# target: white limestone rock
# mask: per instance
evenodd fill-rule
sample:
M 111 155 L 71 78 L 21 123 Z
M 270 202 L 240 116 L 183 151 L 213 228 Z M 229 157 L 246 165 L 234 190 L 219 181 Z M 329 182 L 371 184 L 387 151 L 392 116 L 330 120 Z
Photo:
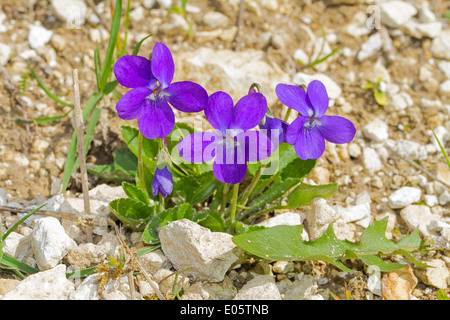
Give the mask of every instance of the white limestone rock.
M 373 141 L 378 142 L 382 142 L 388 139 L 388 127 L 386 123 L 380 119 L 377 118 L 372 121 L 363 127 L 363 132 L 365 136 Z
M 200 280 L 204 280 L 214 282 L 219 282 L 223 280 L 226 272 L 239 259 L 242 254 L 242 250 L 235 245 L 231 239 L 233 235 L 220 232 L 213 232 L 187 219 L 175 221 L 162 228 L 159 234 L 162 250 L 174 267 L 178 270 L 191 269 L 185 273 L 191 275 Z
M 66 278 L 66 265 L 61 264 L 51 269 L 30 275 L 23 280 L 13 289 L 3 296 L 2 300 L 67 300 L 74 291 L 74 283 Z
M 255 275 L 255 277 L 246 283 L 239 291 L 233 300 L 281 300 L 281 296 L 279 291 L 275 283 L 274 278 L 270 275 Z
M 393 28 L 397 28 L 407 23 L 411 18 L 417 14 L 417 9 L 411 4 L 405 1 L 391 1 L 385 2 L 379 4 L 381 11 L 381 22 L 387 26 Z
M 405 186 L 397 190 L 392 194 L 388 198 L 390 208 L 395 209 L 403 208 L 416 202 L 420 201 L 421 196 L 422 192 L 420 188 L 412 187 Z
M 74 240 L 69 237 L 66 233 L 60 222 L 55 217 L 43 217 L 35 220 L 35 226 L 32 233 L 32 242 L 31 244 L 38 266 L 40 270 L 45 270 L 53 268 L 66 256 L 69 251 L 77 246 Z

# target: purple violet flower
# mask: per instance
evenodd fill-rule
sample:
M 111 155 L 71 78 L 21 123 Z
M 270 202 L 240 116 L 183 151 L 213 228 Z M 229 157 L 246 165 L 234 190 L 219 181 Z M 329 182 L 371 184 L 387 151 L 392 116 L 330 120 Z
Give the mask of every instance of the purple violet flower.
M 219 91 L 210 96 L 205 111 L 205 116 L 216 132 L 202 132 L 190 134 L 179 143 L 177 147 L 181 157 L 185 160 L 191 162 L 205 162 L 214 159 L 213 170 L 215 177 L 220 181 L 225 183 L 236 184 L 242 181 L 246 174 L 248 161 L 259 161 L 269 157 L 274 148 L 267 136 L 253 129 L 262 121 L 267 109 L 267 100 L 261 93 L 252 93 L 241 98 L 233 108 L 233 99 L 226 93 Z
M 356 132 L 355 127 L 351 121 L 345 118 L 338 116 L 329 116 L 325 115 L 328 108 L 329 101 L 327 92 L 325 87 L 318 79 L 310 82 L 307 89 L 307 93 L 300 87 L 294 85 L 278 84 L 276 88 L 276 93 L 280 101 L 286 106 L 299 112 L 300 116 L 291 123 L 288 128 L 286 134 L 286 142 L 294 146 L 296 153 L 302 160 L 313 159 L 318 159 L 323 153 L 325 149 L 325 140 L 337 144 L 349 143 L 354 137 Z
M 184 81 L 172 83 L 175 68 L 173 59 L 170 50 L 161 41 L 154 45 L 151 61 L 142 56 L 126 55 L 118 59 L 114 66 L 114 73 L 119 83 L 125 87 L 132 88 L 117 102 L 116 109 L 120 118 L 126 120 L 138 119 L 139 129 L 144 136 L 149 139 L 161 138 L 167 136 L 173 129 L 175 122 L 174 113 L 170 105 L 183 112 L 198 112 L 205 109 L 208 99 L 208 95 L 205 89 L 198 84 L 188 81 Z
M 261 129 L 265 129 L 267 133 L 266 134 L 271 140 L 274 145 L 278 145 L 282 143 L 286 142 L 286 132 L 289 125 L 289 124 L 284 121 L 277 118 L 271 118 L 267 116 L 266 116 L 264 124 L 260 124 L 259 127 Z M 272 138 L 272 134 L 274 135 Z
M 163 166 L 165 167 L 162 169 L 157 168 L 152 183 L 152 193 L 155 198 L 159 193 L 161 194 L 163 198 L 167 198 L 167 195 L 171 194 L 173 190 L 173 180 L 172 175 L 167 166 Z

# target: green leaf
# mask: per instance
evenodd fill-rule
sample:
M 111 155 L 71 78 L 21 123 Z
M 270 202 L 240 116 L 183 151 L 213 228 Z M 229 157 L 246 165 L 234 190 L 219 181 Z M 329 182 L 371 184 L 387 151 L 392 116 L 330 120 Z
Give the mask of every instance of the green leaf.
M 128 198 L 121 198 L 110 202 L 109 206 L 113 214 L 123 223 L 135 231 L 143 231 L 145 227 L 150 220 L 156 213 L 159 207 L 159 205 L 150 206 L 138 201 Z
M 34 274 L 39 272 L 40 271 L 36 269 L 12 257 L 4 253 L 3 254 L 1 262 L 0 260 L 0 265 L 2 265 L 6 267 L 16 269 L 29 274 Z
M 112 60 L 114 52 L 120 26 L 122 9 L 122 0 L 116 0 L 114 14 L 112 19 L 112 23 L 110 31 L 110 37 L 105 57 L 100 73 L 100 81 L 98 84 L 98 88 L 102 91 L 104 90 L 108 79 L 111 73 L 112 67 Z
M 352 271 L 343 264 L 340 260 L 358 258 L 364 263 L 381 271 L 390 271 L 403 267 L 403 264 L 392 264 L 381 259 L 382 255 L 396 254 L 401 250 L 410 253 L 424 248 L 424 243 L 420 238 L 418 230 L 405 237 L 399 242 L 395 242 L 386 238 L 385 233 L 388 218 L 378 221 L 374 221 L 361 235 L 359 244 L 346 240 L 340 240 L 336 237 L 331 224 L 323 235 L 314 241 L 304 241 L 301 236 L 303 229 L 301 225 L 292 226 L 282 225 L 238 235 L 232 238 L 233 242 L 239 247 L 255 256 L 269 260 L 286 260 L 290 261 L 321 260 L 326 261 L 345 271 Z
M 204 227 L 209 229 L 214 232 L 224 232 L 228 229 L 228 225 L 225 222 L 223 218 L 217 210 L 208 209 L 196 213 L 194 217 L 193 221 Z
M 168 223 L 186 218 L 187 219 L 192 220 L 194 215 L 194 209 L 191 204 L 186 203 L 166 210 L 159 213 L 153 217 L 146 226 L 142 238 L 144 243 L 150 244 L 154 244 L 159 243 L 159 238 L 158 234 L 160 229 L 168 224 Z
M 184 197 L 186 202 L 188 202 L 194 205 L 202 202 L 209 198 L 213 193 L 216 189 L 219 183 L 215 177 L 213 171 L 209 171 L 198 175 L 191 175 L 182 177 L 175 183 L 174 188 L 175 193 Z
M 106 95 L 112 92 L 117 86 L 119 84 L 117 80 L 115 80 L 108 82 L 105 86 L 105 87 L 103 91 L 105 95 Z
M 290 189 L 300 182 L 300 180 L 296 178 L 288 178 L 284 180 L 270 186 L 268 190 L 267 190 L 262 194 L 258 197 L 250 202 L 249 205 L 250 209 L 243 212 L 252 212 L 258 209 L 263 207 L 267 204 L 270 204 L 276 200 L 280 199 L 283 195 L 287 193 Z
M 132 184 L 126 182 L 122 182 L 122 187 L 127 196 L 134 200 L 136 200 L 148 205 L 150 204 L 147 195 L 144 191 L 138 187 Z
M 439 289 L 436 293 L 437 299 L 440 300 L 450 300 L 449 296 L 446 294 L 445 290 L 441 288 L 442 289 Z
M 316 160 L 311 159 L 307 160 L 303 160 L 299 158 L 296 158 L 288 164 L 283 169 L 281 175 L 281 177 L 283 180 L 290 177 L 293 178 L 302 179 L 308 175 L 316 165 Z
M 373 89 L 373 84 L 370 82 L 368 82 L 364 84 L 360 87 L 363 89 Z
M 310 205 L 313 199 L 317 197 L 321 197 L 326 199 L 333 195 L 337 192 L 338 188 L 338 184 L 336 183 L 329 184 L 323 185 L 310 185 L 302 183 L 291 192 L 288 196 L 288 208 L 294 208 L 302 206 Z
M 138 140 L 139 130 L 130 126 L 122 126 L 121 129 L 122 136 L 129 149 L 138 157 Z M 159 150 L 158 141 L 155 139 L 151 140 L 143 137 L 142 146 L 142 155 L 144 158 L 148 158 L 148 160 L 153 160 L 156 156 Z
M 386 96 L 384 92 L 377 88 L 375 89 L 374 90 L 374 97 L 377 103 L 381 106 L 385 106 L 387 101 Z
M 108 165 L 93 165 L 87 166 L 88 172 L 97 176 L 106 181 L 111 181 L 121 183 L 124 181 L 134 181 L 137 170 L 137 158 L 130 150 L 125 148 L 114 150 L 113 159 L 113 163 Z

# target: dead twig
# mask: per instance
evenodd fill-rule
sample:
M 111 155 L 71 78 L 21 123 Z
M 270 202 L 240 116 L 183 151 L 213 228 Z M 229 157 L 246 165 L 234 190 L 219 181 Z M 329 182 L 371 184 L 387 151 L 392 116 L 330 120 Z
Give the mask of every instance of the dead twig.
M 235 38 L 235 45 L 234 49 L 235 51 L 239 51 L 240 47 L 240 37 L 242 30 L 242 22 L 244 9 L 245 5 L 245 1 L 243 0 L 240 1 L 239 10 L 237 24 L 237 32 Z
M 389 145 L 385 143 L 384 146 L 395 155 L 405 161 L 419 170 L 423 172 L 427 175 L 432 179 L 439 182 L 449 189 L 450 191 L 450 184 L 439 178 L 435 175 L 429 171 L 413 161 L 405 157 L 400 154 L 390 146 Z
M 130 249 L 124 240 L 122 236 L 122 234 L 118 228 L 116 228 L 116 232 L 119 239 L 127 255 L 127 259 L 131 259 L 131 266 L 135 266 L 141 272 L 156 294 L 160 300 L 165 300 L 164 296 L 163 295 L 160 291 L 158 287 L 147 272 L 142 266 L 138 260 L 137 257 L 136 252 Z M 134 270 L 130 270 L 131 274 Z M 131 285 L 130 288 L 131 290 Z

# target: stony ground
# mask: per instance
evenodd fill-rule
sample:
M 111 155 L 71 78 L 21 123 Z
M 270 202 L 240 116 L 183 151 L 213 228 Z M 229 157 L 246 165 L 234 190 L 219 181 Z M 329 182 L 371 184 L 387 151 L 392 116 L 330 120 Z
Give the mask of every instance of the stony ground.
M 239 24 L 239 0 L 193 0 L 188 2 L 186 17 L 167 11 L 176 1 L 131 1 L 129 41 L 131 47 L 146 35 L 153 34 L 141 47 L 141 55 L 148 55 L 155 42 L 163 41 L 171 48 L 176 64 L 175 80 L 190 80 L 200 83 L 211 93 L 220 90 L 229 92 L 235 100 L 246 93 L 251 83 L 259 82 L 274 114 L 283 117 L 286 110 L 277 100 L 273 90 L 278 82 L 303 84 L 317 78 L 325 83 L 331 100 L 329 114 L 340 115 L 353 121 L 358 131 L 353 143 L 337 146 L 328 144 L 324 155 L 308 178 L 311 183 L 339 182 L 339 193 L 326 201 L 328 206 L 341 214 L 333 222 L 344 221 L 343 237 L 355 241 L 373 218 L 389 217 L 388 237 L 397 240 L 419 226 L 422 237 L 432 239 L 444 246 L 450 243 L 450 173 L 433 137 L 433 129 L 445 147 L 450 139 L 450 46 L 449 20 L 443 17 L 450 9 L 448 1 L 358 1 L 350 0 L 298 1 L 265 0 L 245 1 Z M 70 116 L 48 125 L 23 124 L 17 121 L 64 114 L 68 110 L 47 97 L 30 75 L 25 62 L 29 61 L 51 91 L 67 101 L 72 101 L 72 68 L 78 68 L 82 103 L 86 102 L 96 87 L 93 58 L 96 41 L 103 56 L 107 45 L 112 1 L 75 1 L 78 8 L 84 8 L 81 21 L 68 21 L 62 7 L 49 1 L 24 0 L 10 1 L 2 1 L 0 12 L 0 175 L 0 205 L 27 207 L 51 199 L 47 209 L 61 212 L 82 211 L 79 180 L 74 178 L 65 197 L 58 195 L 68 146 L 73 130 Z M 376 274 L 355 261 L 350 262 L 357 273 L 346 274 L 324 263 L 246 261 L 236 266 L 218 283 L 207 279 L 197 283 L 180 274 L 178 286 L 185 289 L 184 298 L 201 299 L 265 298 L 276 299 L 333 299 L 332 293 L 344 299 L 346 286 L 355 299 L 381 299 L 380 289 L 372 283 L 383 283 L 384 287 L 398 286 L 404 290 L 396 295 L 403 299 L 435 299 L 438 288 L 448 289 L 450 257 L 448 251 L 433 252 L 421 258 L 436 267 L 427 272 L 414 268 L 393 274 Z M 62 288 L 56 297 L 116 299 L 151 297 L 155 295 L 144 278 L 133 296 L 126 275 L 107 285 L 99 296 L 93 276 L 83 284 L 65 279 L 64 272 L 75 266 L 83 268 L 101 263 L 121 245 L 114 232 L 94 229 L 94 241 L 86 244 L 80 227 L 64 219 L 47 219 L 46 223 L 24 225 L 10 236 L 4 250 L 21 260 L 47 271 L 39 273 L 36 283 L 53 277 Z M 109 96 L 100 101 L 102 112 L 87 159 L 90 164 L 110 164 L 114 150 L 123 146 L 119 127 L 125 123 L 116 116 L 114 99 Z M 149 254 L 144 262 L 162 292 L 170 291 L 175 263 L 158 251 Z M 91 176 L 93 211 L 101 216 L 103 225 L 107 224 L 107 201 L 121 196 L 120 188 L 107 189 L 103 182 Z M 57 251 L 63 256 L 39 252 L 39 240 L 47 230 L 62 230 Z M 9 274 L 0 274 L 0 295 L 19 296 L 26 290 L 17 285 L 19 281 Z M 385 107 L 377 104 L 372 91 L 361 87 L 368 82 L 376 83 L 381 78 L 380 88 L 388 99 Z M 1 211 L 2 229 L 10 228 L 19 217 L 15 212 Z M 124 237 L 131 247 L 140 247 L 139 234 L 125 233 Z M 307 65 L 337 49 L 337 53 L 313 67 Z M 298 218 L 305 219 L 309 210 L 320 212 L 314 207 L 298 210 Z M 189 124 L 202 119 L 202 114 L 182 118 Z M 52 292 L 42 293 L 40 298 L 54 297 Z

